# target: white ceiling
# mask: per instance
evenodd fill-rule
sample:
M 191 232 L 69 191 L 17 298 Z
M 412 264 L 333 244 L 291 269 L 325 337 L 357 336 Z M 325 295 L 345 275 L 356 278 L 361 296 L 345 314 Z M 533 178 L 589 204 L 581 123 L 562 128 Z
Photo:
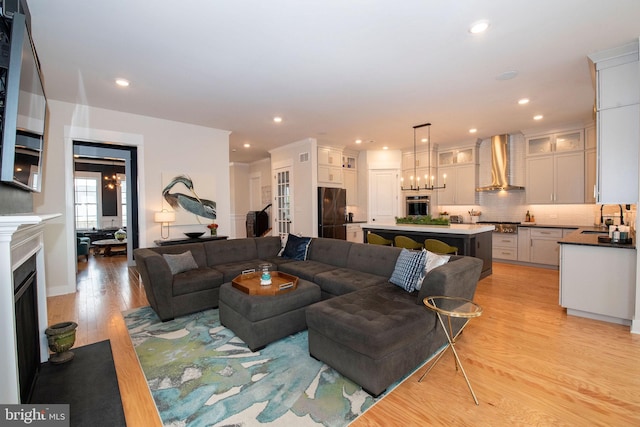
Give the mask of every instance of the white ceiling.
M 268 149 L 310 137 L 321 143 L 358 149 L 405 148 L 413 146 L 413 125 L 432 122 L 432 143 L 442 145 L 470 142 L 498 133 L 545 130 L 568 123 L 591 122 L 594 92 L 587 55 L 637 40 L 640 35 L 640 0 L 315 0 L 214 0 L 108 0 L 28 0 L 34 36 L 49 98 L 232 131 L 230 160 L 244 163 L 266 157 Z M 476 37 L 467 32 L 470 24 L 484 18 L 492 24 L 486 33 Z M 131 80 L 131 87 L 122 90 L 113 84 L 116 76 Z M 497 76 L 515 69 L 519 75 L 512 80 L 497 80 Z M 516 101 L 525 96 L 532 100 L 527 106 L 518 106 Z M 544 114 L 542 122 L 533 122 L 533 114 Z M 281 115 L 284 122 L 275 125 L 271 118 Z M 473 127 L 479 129 L 475 137 L 467 132 Z M 356 139 L 366 141 L 358 147 Z

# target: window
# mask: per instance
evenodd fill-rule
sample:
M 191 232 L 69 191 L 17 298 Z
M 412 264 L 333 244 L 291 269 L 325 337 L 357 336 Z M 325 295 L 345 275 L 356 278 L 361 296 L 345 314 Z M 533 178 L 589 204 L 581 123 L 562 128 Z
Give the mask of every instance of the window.
M 99 173 L 85 172 L 77 172 L 74 178 L 75 208 L 75 223 L 76 229 L 86 229 L 99 228 L 99 218 L 98 214 L 99 210 L 100 190 L 101 179 Z

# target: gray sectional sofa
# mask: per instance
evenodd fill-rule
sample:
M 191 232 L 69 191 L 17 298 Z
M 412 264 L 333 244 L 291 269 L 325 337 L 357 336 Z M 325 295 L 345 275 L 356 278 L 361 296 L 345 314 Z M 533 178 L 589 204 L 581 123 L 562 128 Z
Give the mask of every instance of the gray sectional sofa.
M 163 321 L 189 313 L 220 306 L 221 322 L 235 331 L 240 331 L 252 349 L 282 336 L 270 334 L 267 338 L 251 335 L 252 317 L 256 317 L 255 330 L 265 330 L 265 312 L 256 313 L 256 300 L 239 295 L 229 282 L 243 271 L 269 261 L 277 270 L 297 276 L 305 283 L 306 295 L 303 309 L 305 317 L 301 318 L 299 310 L 287 334 L 307 327 L 309 331 L 309 351 L 312 356 L 324 362 L 362 386 L 366 391 L 375 396 L 414 369 L 446 343 L 446 338 L 437 322 L 436 315 L 422 304 L 423 297 L 434 295 L 456 296 L 473 299 L 483 262 L 473 257 L 453 256 L 448 263 L 434 269 L 425 276 L 420 291 L 408 292 L 390 282 L 401 248 L 354 243 L 334 239 L 316 238 L 311 240 L 305 260 L 294 260 L 280 257 L 281 243 L 279 237 L 261 237 L 139 249 L 133 253 L 150 304 Z M 190 250 L 196 263 L 193 269 L 173 275 L 162 254 L 180 254 Z M 318 286 L 320 298 L 311 296 L 310 286 Z M 278 307 L 272 300 L 263 306 Z

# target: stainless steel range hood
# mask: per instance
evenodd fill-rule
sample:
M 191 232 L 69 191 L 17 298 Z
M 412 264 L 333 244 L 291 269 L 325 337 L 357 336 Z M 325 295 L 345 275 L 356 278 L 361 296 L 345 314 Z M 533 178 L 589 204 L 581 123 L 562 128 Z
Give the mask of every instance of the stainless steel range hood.
M 524 187 L 520 186 L 512 185 L 508 181 L 510 173 L 509 154 L 509 134 L 504 134 L 491 137 L 491 155 L 492 181 L 491 185 L 477 188 L 475 190 L 479 192 L 488 191 L 503 191 L 524 190 Z

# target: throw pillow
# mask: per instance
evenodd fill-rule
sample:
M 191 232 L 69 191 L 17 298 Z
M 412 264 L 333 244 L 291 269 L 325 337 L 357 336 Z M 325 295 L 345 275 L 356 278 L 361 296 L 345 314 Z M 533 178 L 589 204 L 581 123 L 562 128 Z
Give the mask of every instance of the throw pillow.
M 312 239 L 308 237 L 299 237 L 292 234 L 288 234 L 287 241 L 284 250 L 281 256 L 284 258 L 296 260 L 306 260 L 307 256 L 308 248 Z
M 427 251 L 427 257 L 425 265 L 425 273 L 429 272 L 435 268 L 445 264 L 451 259 L 451 255 L 444 255 L 438 254 L 431 252 Z
M 441 255 L 425 250 L 426 254 L 425 271 L 425 275 L 435 268 L 445 264 L 448 262 L 451 256 L 449 255 Z M 420 290 L 422 285 L 422 281 L 416 286 L 416 290 Z
M 164 254 L 162 255 L 169 267 L 171 271 L 172 275 L 191 270 L 199 268 L 190 250 L 180 254 Z
M 422 281 L 425 273 L 425 269 L 426 251 L 410 251 L 403 248 L 396 262 L 394 270 L 389 281 L 394 284 L 402 288 L 408 292 L 413 292 Z

